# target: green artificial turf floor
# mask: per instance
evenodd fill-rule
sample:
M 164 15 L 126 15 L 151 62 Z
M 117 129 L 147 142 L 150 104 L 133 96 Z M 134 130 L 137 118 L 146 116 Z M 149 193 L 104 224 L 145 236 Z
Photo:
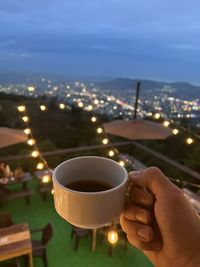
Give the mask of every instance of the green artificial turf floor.
M 78 251 L 73 251 L 73 243 L 71 239 L 71 226 L 60 217 L 59 216 L 54 209 L 53 198 L 49 193 L 46 203 L 42 198 L 39 192 L 37 182 L 35 179 L 28 185 L 35 191 L 31 198 L 31 205 L 29 206 L 25 204 L 24 198 L 12 200 L 4 204 L 1 210 L 9 211 L 11 214 L 15 223 L 21 223 L 28 222 L 30 229 L 34 229 L 43 227 L 49 222 L 53 225 L 54 231 L 53 237 L 48 246 L 48 251 L 47 249 L 49 267 L 113 267 L 133 267 L 131 266 L 140 267 L 148 267 L 152 265 L 142 253 L 130 246 L 128 246 L 128 250 L 124 251 L 123 245 L 119 244 L 114 247 L 112 257 L 108 257 L 108 245 L 105 240 L 102 244 L 97 243 L 97 247 L 95 252 L 91 252 L 91 242 L 90 237 L 85 237 L 81 239 L 79 246 Z M 43 267 L 42 262 L 40 258 L 34 258 L 34 267 Z

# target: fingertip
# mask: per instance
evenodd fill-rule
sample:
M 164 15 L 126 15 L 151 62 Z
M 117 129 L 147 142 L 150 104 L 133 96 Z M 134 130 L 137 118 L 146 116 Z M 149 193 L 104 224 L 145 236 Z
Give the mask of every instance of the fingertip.
M 129 174 L 129 179 L 131 179 L 131 180 L 136 178 L 141 175 L 142 171 L 142 170 L 138 171 L 133 171 L 129 172 L 128 176 Z

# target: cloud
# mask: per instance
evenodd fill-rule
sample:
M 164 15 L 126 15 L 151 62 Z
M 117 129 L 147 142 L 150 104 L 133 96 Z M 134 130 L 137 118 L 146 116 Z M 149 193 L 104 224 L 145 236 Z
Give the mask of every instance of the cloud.
M 199 16 L 200 4 L 199 0 L 193 0 L 192 4 L 187 0 L 162 0 L 153 0 L 149 1 L 143 0 L 66 0 L 0 0 L 0 20 L 1 30 L 0 39 L 1 57 L 7 65 L 14 66 L 14 61 L 26 64 L 32 60 L 34 66 L 39 65 L 50 69 L 48 62 L 56 62 L 56 57 L 60 63 L 54 68 L 62 70 L 66 60 L 75 67 L 79 61 L 85 61 L 89 71 L 99 71 L 99 63 L 103 64 L 105 72 L 109 71 L 113 73 L 131 73 L 135 66 L 140 66 L 140 70 L 147 74 L 147 70 L 155 68 L 155 72 L 150 75 L 157 77 L 163 73 L 168 71 L 166 67 L 170 68 L 171 73 L 178 73 L 178 69 L 184 64 L 193 67 L 200 58 L 199 53 L 200 41 L 200 20 Z

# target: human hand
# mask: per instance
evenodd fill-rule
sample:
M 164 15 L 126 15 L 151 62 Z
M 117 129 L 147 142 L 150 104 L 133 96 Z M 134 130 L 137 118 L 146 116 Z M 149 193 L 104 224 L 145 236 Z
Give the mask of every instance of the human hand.
M 135 247 L 143 251 L 144 253 L 156 267 L 195 267 L 200 266 L 200 218 L 193 208 L 189 201 L 185 197 L 180 189 L 170 182 L 168 178 L 156 167 L 152 167 L 138 172 L 131 172 L 129 175 L 133 185 L 130 191 L 130 200 L 121 216 L 120 221 L 123 230 L 127 233 L 127 237 L 130 243 Z

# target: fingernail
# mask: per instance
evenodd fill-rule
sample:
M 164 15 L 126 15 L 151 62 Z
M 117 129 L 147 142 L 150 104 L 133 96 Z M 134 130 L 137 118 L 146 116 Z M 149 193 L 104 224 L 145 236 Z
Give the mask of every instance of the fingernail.
M 139 229 L 137 232 L 137 234 L 142 240 L 146 241 L 149 241 L 150 236 L 149 235 L 149 230 L 144 228 L 141 228 L 143 229 Z
M 139 176 L 142 172 L 143 171 L 133 171 L 129 173 L 129 177 L 132 178 Z

